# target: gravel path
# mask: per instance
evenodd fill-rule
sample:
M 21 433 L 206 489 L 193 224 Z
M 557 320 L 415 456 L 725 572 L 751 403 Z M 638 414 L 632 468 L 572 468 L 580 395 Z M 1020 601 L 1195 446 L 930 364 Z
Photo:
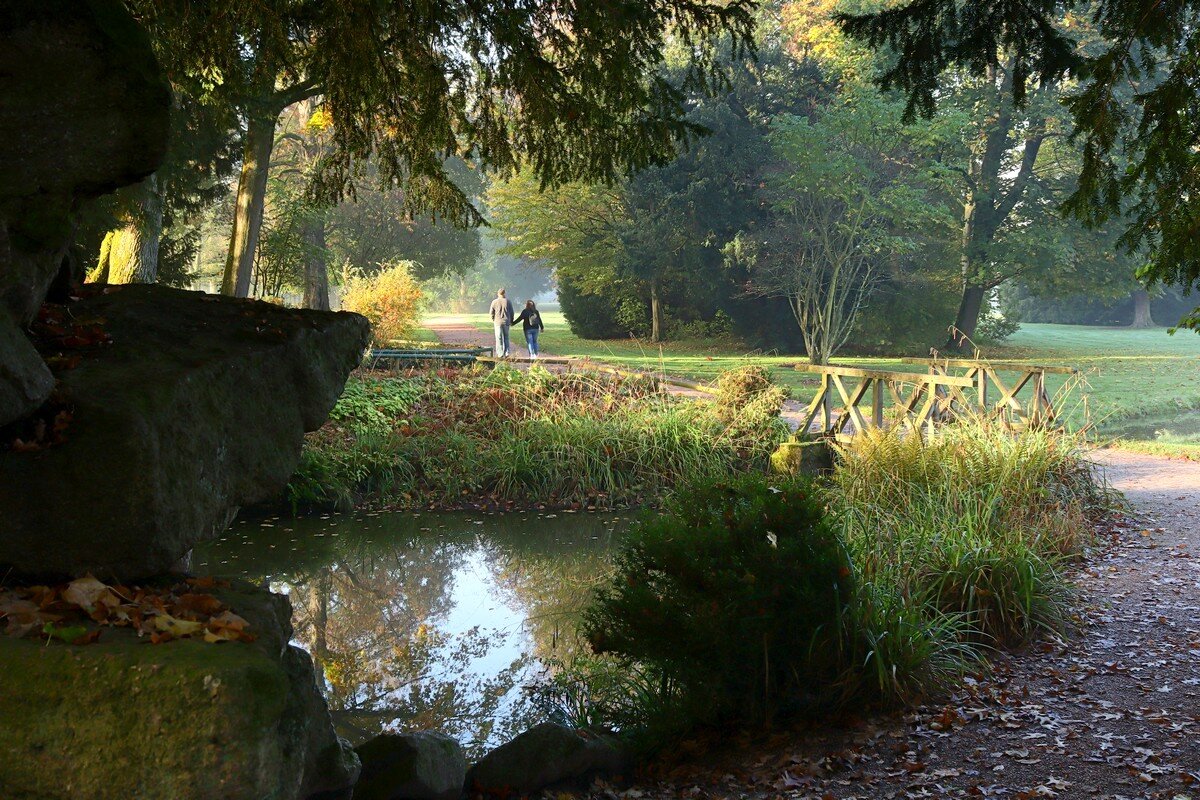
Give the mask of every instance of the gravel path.
M 1088 558 L 1076 581 L 1080 593 L 1078 630 L 1065 641 L 1044 642 L 1026 653 L 1000 657 L 991 676 L 972 681 L 946 703 L 920 708 L 902 717 L 831 721 L 823 726 L 752 739 L 707 742 L 701 757 L 682 753 L 674 764 L 659 765 L 632 788 L 598 788 L 593 797 L 666 798 L 982 798 L 1200 798 L 1200 464 L 1107 450 L 1096 456 L 1110 483 L 1125 494 L 1133 508 L 1129 520 L 1101 531 L 1102 546 Z

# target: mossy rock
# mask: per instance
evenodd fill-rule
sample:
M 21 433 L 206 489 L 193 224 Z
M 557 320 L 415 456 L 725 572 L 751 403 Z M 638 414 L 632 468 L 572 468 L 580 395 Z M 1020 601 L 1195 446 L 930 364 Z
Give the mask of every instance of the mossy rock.
M 834 450 L 831 444 L 823 439 L 802 440 L 792 439 L 781 444 L 770 458 L 772 472 L 776 474 L 789 475 L 805 475 L 814 476 L 828 471 L 833 468 Z
M 291 625 L 279 624 L 277 613 L 287 613 L 287 601 L 260 590 L 218 593 L 261 634 L 255 643 L 208 644 L 198 640 L 178 640 L 154 646 L 128 629 L 104 629 L 98 644 L 79 646 L 0 637 L 0 727 L 0 796 L 8 800 L 63 800 L 80 797 L 179 800 L 290 800 L 350 787 L 357 776 L 357 757 L 335 734 L 315 684 L 309 656 L 286 643 Z
M 552 786 L 567 784 L 579 784 L 596 775 L 610 776 L 626 774 L 633 766 L 629 751 L 616 737 L 603 732 L 586 729 L 575 729 L 547 721 L 536 726 L 490 752 L 468 772 L 466 783 L 468 791 L 485 796 L 510 797 L 514 795 L 527 795 Z

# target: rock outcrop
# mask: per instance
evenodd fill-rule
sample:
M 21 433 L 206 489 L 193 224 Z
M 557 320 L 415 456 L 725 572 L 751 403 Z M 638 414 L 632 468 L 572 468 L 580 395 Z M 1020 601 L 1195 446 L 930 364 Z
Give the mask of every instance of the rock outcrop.
M 30 341 L 26 333 L 15 324 L 7 310 L 0 306 L 0 401 L 0 424 L 24 418 L 37 409 L 49 397 L 54 385 L 54 378 L 43 360 Z
M 360 765 L 348 743 L 335 737 L 330 717 L 316 685 L 309 655 L 288 644 L 292 632 L 287 598 L 243 584 L 211 592 L 248 621 L 255 642 L 211 644 L 198 640 L 178 640 L 157 646 L 138 639 L 132 629 L 103 629 L 99 642 L 84 646 L 0 637 L 0 747 L 0 795 L 9 800 L 74 800 L 78 798 L 138 798 L 142 800 L 244 800 L 348 797 Z
M 437 733 L 421 732 L 405 734 L 382 734 L 355 748 L 362 763 L 362 773 L 354 792 L 354 800 L 457 800 L 462 793 L 468 764 L 463 749 L 454 739 Z
M 111 288 L 69 304 L 63 313 L 90 333 L 79 349 L 64 351 L 55 398 L 67 414 L 56 445 L 0 453 L 0 563 L 25 576 L 75 577 L 89 571 L 104 579 L 134 579 L 168 571 L 199 541 L 222 531 L 240 505 L 265 500 L 283 489 L 298 461 L 304 433 L 319 427 L 340 394 L 349 371 L 358 363 L 369 333 L 366 319 L 354 314 L 282 309 L 273 305 L 154 286 L 132 285 Z M 42 346 L 53 349 L 61 342 L 49 341 Z
M 98 196 L 152 173 L 166 151 L 170 94 L 146 37 L 117 0 L 42 0 L 38 2 L 7 4 L 0 18 L 0 202 L 0 426 L 24 417 L 48 398 L 53 382 L 44 364 L 38 363 L 22 336 L 62 266 L 73 235 L 72 212 L 79 201 Z
M 537 725 L 489 753 L 469 771 L 466 783 L 469 791 L 488 796 L 509 797 L 528 794 L 559 784 L 583 781 L 592 776 L 623 774 L 631 768 L 632 762 L 628 752 L 614 736 L 585 729 L 575 729 L 548 722 Z
M 139 180 L 154 171 L 166 153 L 170 93 L 146 37 L 118 0 L 43 0 L 7 5 L 0 19 L 0 140 L 4 146 L 0 165 L 0 300 L 20 325 L 30 322 L 59 268 L 73 232 L 70 216 L 76 203 Z

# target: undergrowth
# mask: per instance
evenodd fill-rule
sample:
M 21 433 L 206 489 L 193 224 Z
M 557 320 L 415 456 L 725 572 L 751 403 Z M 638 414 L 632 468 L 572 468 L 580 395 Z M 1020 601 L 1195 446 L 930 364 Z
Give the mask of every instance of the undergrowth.
M 770 454 L 787 433 L 778 416 L 783 395 L 755 393 L 755 401 L 734 412 L 725 404 L 682 402 L 660 390 L 654 379 L 586 373 L 554 374 L 536 366 L 525 372 L 502 366 L 490 371 L 479 368 L 424 370 L 381 376 L 370 372 L 353 375 L 325 427 L 308 437 L 302 461 L 288 488 L 293 508 L 378 506 L 450 508 L 476 504 L 605 507 L 652 504 L 683 481 L 765 468 Z
M 583 624 L 594 653 L 561 668 L 539 691 L 559 704 L 562 717 L 588 724 L 610 724 L 635 734 L 652 749 L 697 726 L 760 725 L 782 717 L 869 706 L 914 704 L 951 689 L 968 673 L 980 671 L 995 651 L 1021 647 L 1046 633 L 1062 633 L 1069 622 L 1072 595 L 1064 572 L 1086 547 L 1097 516 L 1113 508 L 1114 499 L 1092 474 L 1077 436 L 1032 430 L 1014 433 L 979 420 L 947 427 L 929 440 L 892 433 L 867 433 L 841 448 L 835 468 L 819 488 L 790 479 L 761 476 L 702 484 L 668 503 L 667 514 L 644 521 L 631 534 L 612 579 L 599 590 Z

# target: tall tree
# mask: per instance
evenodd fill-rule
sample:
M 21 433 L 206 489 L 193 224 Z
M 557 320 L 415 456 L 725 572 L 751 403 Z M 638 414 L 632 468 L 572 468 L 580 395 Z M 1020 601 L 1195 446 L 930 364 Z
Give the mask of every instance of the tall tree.
M 124 202 L 118 217 L 118 226 L 108 231 L 103 238 L 96 267 L 87 276 L 89 281 L 104 283 L 154 283 L 157 279 L 160 240 L 163 226 L 164 201 L 160 187 L 159 177 L 156 172 L 127 191 L 122 198 Z
M 1144 247 L 1149 258 L 1138 274 L 1149 282 L 1172 282 L 1187 287 L 1200 280 L 1200 237 L 1195 236 L 1195 222 L 1200 213 L 1200 116 L 1194 112 L 1200 93 L 1195 74 L 1200 61 L 1200 0 L 990 0 L 921 0 L 874 13 L 841 17 L 843 28 L 872 46 L 889 50 L 891 62 L 880 78 L 883 85 L 907 91 L 909 112 L 933 113 L 945 70 L 959 67 L 980 77 L 1008 62 L 1012 85 L 1012 106 L 1025 105 L 1029 87 L 1050 86 L 1074 76 L 1081 84 L 1068 100 L 1076 136 L 1082 142 L 1083 162 L 1078 187 L 1064 208 L 1092 225 L 1129 215 L 1121 245 L 1132 252 Z M 1077 9 L 1091 18 L 1104 44 L 1094 53 L 1080 47 L 1089 34 L 1061 24 L 1063 9 Z M 1200 329 L 1200 307 L 1180 323 Z M 1134 86 L 1131 104 L 1125 90 Z
M 313 193 L 332 202 L 353 195 L 360 164 L 373 155 L 385 182 L 401 188 L 411 213 L 431 211 L 457 224 L 479 224 L 479 213 L 446 173 L 445 164 L 452 155 L 471 155 L 488 168 L 506 172 L 524 164 L 547 186 L 575 179 L 604 180 L 669 158 L 676 143 L 698 133 L 684 118 L 683 92 L 656 74 L 667 38 L 677 39 L 692 55 L 688 79 L 695 86 L 714 86 L 721 72 L 705 43 L 729 34 L 738 50 L 749 46 L 754 0 L 723 2 L 660 0 L 654 3 L 596 4 L 588 0 L 408 0 L 335 2 L 331 0 L 269 0 L 259 3 L 126 0 L 160 41 L 168 42 L 177 68 L 222 82 L 243 116 L 246 131 L 234 226 L 222 290 L 242 297 L 247 293 L 261 222 L 275 126 L 279 113 L 294 101 L 321 94 L 333 123 L 330 152 L 317 173 Z
M 887 271 L 889 261 L 919 252 L 921 234 L 947 229 L 949 218 L 924 167 L 929 155 L 922 138 L 901 124 L 901 110 L 868 89 L 846 94 L 819 113 L 815 120 L 787 115 L 775 121 L 773 143 L 781 166 L 767 181 L 775 216 L 774 224 L 759 233 L 759 241 L 743 241 L 731 251 L 751 263 L 747 292 L 786 298 L 801 331 L 810 361 L 823 365 L 850 337 L 860 312 Z
M 277 212 L 258 262 L 259 271 L 270 271 L 280 275 L 290 275 L 292 262 L 298 261 L 302 266 L 303 307 L 329 311 L 328 247 L 326 241 L 326 229 L 330 209 L 306 196 L 305 190 L 319 161 L 329 148 L 329 119 L 312 98 L 291 105 L 281 117 L 281 133 L 278 137 L 276 162 L 268 181 L 268 204 L 274 206 Z

